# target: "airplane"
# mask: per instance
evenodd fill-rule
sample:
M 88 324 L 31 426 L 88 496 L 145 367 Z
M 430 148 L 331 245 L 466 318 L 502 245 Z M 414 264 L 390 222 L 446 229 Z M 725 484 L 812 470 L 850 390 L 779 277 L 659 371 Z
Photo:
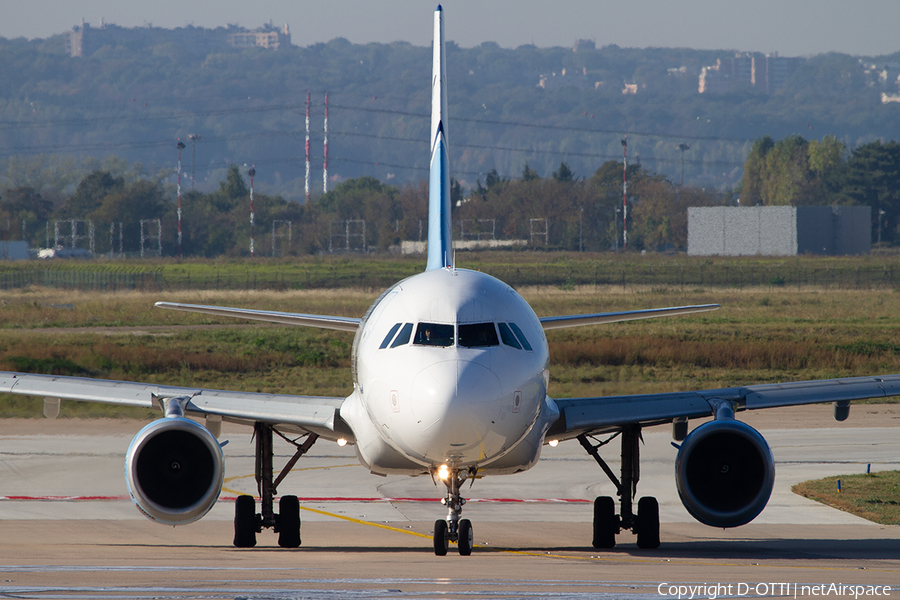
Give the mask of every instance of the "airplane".
M 549 351 L 545 330 L 698 313 L 718 309 L 716 304 L 588 314 L 538 317 L 524 299 L 508 285 L 486 274 L 456 267 L 452 251 L 443 11 L 439 5 L 434 14 L 434 30 L 428 240 L 425 270 L 386 289 L 360 318 L 159 302 L 161 308 L 355 333 L 352 349 L 353 392 L 345 398 L 255 393 L 11 372 L 0 373 L 0 392 L 44 397 L 44 415 L 56 417 L 62 399 L 159 408 L 164 415 L 138 431 L 126 454 L 126 482 L 132 502 L 151 520 L 170 525 L 188 524 L 202 518 L 216 502 L 223 487 L 224 461 L 219 437 L 223 420 L 253 427 L 260 510 L 253 495 L 240 495 L 235 503 L 234 546 L 253 547 L 264 527 L 276 530 L 280 547 L 300 546 L 299 498 L 282 495 L 275 513 L 277 486 L 318 439 L 353 446 L 361 464 L 375 475 L 429 476 L 436 486 L 444 484 L 447 516 L 434 522 L 433 551 L 444 556 L 453 542 L 461 556 L 472 554 L 473 524 L 460 516 L 466 502 L 460 491 L 465 480 L 523 472 L 538 463 L 543 445 L 576 439 L 595 460 L 618 491 L 619 503 L 607 495 L 593 500 L 592 546 L 614 548 L 617 534 L 627 529 L 636 534 L 639 549 L 660 546 L 659 502 L 653 497 L 637 498 L 642 428 L 671 423 L 674 440 L 680 443 L 674 466 L 678 493 L 687 511 L 700 522 L 715 527 L 736 527 L 750 522 L 764 509 L 773 488 L 775 469 L 771 451 L 761 433 L 735 418 L 739 411 L 832 401 L 836 420 L 848 418 L 850 401 L 900 395 L 900 374 L 654 394 L 560 399 L 549 396 Z M 274 435 L 293 443 L 297 451 L 276 477 L 273 461 Z M 621 445 L 621 468 L 617 477 L 598 450 L 616 437 Z M 688 433 L 690 419 L 714 417 Z

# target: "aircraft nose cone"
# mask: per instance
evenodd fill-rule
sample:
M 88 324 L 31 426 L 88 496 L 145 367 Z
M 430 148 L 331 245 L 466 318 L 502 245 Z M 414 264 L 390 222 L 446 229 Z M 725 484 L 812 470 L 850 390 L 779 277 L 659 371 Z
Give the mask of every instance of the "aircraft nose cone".
M 492 371 L 479 364 L 468 361 L 454 360 L 434 364 L 422 370 L 413 380 L 412 412 L 417 421 L 418 431 L 429 440 L 429 455 L 438 451 L 441 455 L 431 457 L 442 460 L 450 457 L 468 455 L 475 449 L 483 455 L 488 450 L 484 445 L 491 426 L 499 416 L 502 393 L 500 381 Z

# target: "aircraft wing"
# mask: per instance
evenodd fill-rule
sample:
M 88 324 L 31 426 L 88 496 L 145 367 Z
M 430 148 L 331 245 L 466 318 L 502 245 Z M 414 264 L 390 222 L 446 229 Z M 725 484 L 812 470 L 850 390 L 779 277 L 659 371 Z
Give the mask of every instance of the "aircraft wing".
M 338 410 L 345 399 L 338 397 L 319 397 L 241 392 L 73 377 L 5 372 L 0 372 L 0 392 L 40 397 L 106 403 L 150 408 L 159 406 L 162 399 L 188 396 L 190 400 L 184 411 L 191 416 L 217 416 L 232 422 L 251 424 L 255 421 L 291 426 L 299 430 L 314 432 L 328 439 L 352 438 L 352 434 L 339 417 Z
M 698 305 L 615 312 L 545 317 L 540 319 L 543 329 L 547 330 L 606 323 L 691 314 L 715 310 L 719 308 L 719 304 Z
M 712 416 L 716 402 L 727 401 L 735 403 L 737 410 L 749 410 L 806 404 L 884 398 L 900 396 L 900 375 L 891 375 L 770 384 L 709 390 L 639 395 L 586 398 L 554 399 L 560 411 L 560 418 L 547 434 L 548 439 L 568 439 L 584 433 L 599 433 L 616 430 L 624 425 L 637 424 L 647 426 L 670 422 L 677 418 L 696 418 Z
M 294 313 L 199 305 L 168 302 L 156 302 L 155 306 L 160 308 L 220 316 L 233 317 L 298 326 L 306 326 L 352 332 L 356 332 L 362 319 L 347 317 Z

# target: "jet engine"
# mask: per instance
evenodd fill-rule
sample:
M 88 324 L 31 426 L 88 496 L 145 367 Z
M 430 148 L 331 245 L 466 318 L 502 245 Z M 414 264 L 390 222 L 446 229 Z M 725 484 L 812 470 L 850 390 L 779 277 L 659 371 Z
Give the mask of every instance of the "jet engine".
M 727 528 L 743 525 L 754 519 L 766 506 L 774 484 L 774 460 L 768 444 L 759 432 L 742 422 L 728 419 L 712 421 L 700 426 L 688 435 L 681 446 L 675 464 L 677 489 L 684 506 L 695 519 L 710 526 Z
M 222 450 L 214 436 L 200 424 L 182 417 L 167 417 L 148 424 L 135 437 L 131 443 L 126 456 L 125 474 L 130 496 L 141 512 L 151 520 L 170 525 L 188 524 L 199 519 L 207 513 L 217 500 L 223 486 L 224 462 Z

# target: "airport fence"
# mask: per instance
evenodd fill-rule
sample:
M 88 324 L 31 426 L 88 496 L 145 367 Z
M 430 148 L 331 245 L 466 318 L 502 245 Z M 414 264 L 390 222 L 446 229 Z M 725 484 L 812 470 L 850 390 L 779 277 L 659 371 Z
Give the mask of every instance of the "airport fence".
M 900 264 L 831 264 L 794 262 L 790 264 L 722 263 L 693 262 L 645 264 L 637 262 L 587 261 L 513 262 L 487 262 L 468 266 L 497 277 L 514 287 L 547 285 L 565 288 L 588 285 L 643 286 L 686 289 L 716 287 L 744 288 L 749 287 L 810 287 L 848 289 L 895 289 L 900 281 Z M 36 286 L 61 289 L 101 291 L 134 290 L 144 291 L 207 290 L 276 290 L 350 287 L 375 290 L 383 289 L 422 270 L 419 262 L 378 260 L 374 268 L 363 260 L 346 263 L 333 263 L 290 265 L 278 268 L 241 264 L 179 270 L 162 267 L 121 267 L 85 264 L 70 268 L 0 268 L 0 289 L 6 290 Z

